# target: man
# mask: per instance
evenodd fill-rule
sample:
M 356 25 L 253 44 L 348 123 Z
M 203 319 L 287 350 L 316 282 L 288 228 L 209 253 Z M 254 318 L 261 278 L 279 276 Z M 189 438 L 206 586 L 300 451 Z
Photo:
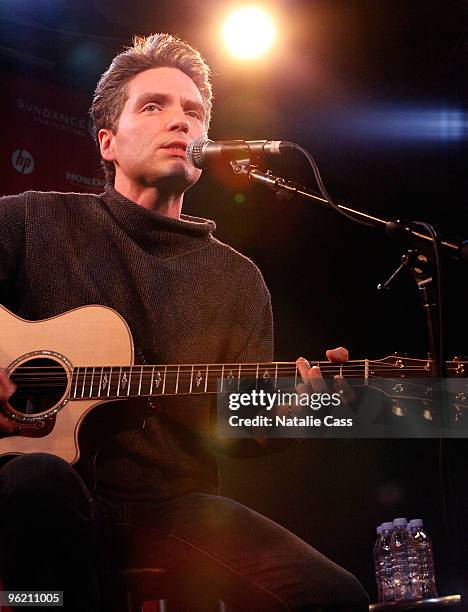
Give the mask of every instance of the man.
M 213 237 L 214 222 L 182 215 L 183 194 L 201 175 L 186 159 L 185 149 L 192 140 L 207 133 L 211 109 L 211 90 L 208 67 L 198 52 L 169 34 L 136 39 L 133 47 L 117 56 L 98 84 L 91 110 L 107 180 L 106 192 L 100 196 L 87 194 L 29 193 L 3 198 L 0 204 L 0 302 L 24 319 L 43 319 L 83 305 L 95 303 L 115 308 L 130 324 L 139 363 L 207 363 L 272 360 L 272 326 L 270 296 L 255 264 Z M 356 579 L 288 531 L 236 502 L 217 496 L 217 469 L 210 436 L 210 409 L 203 396 L 183 399 L 110 403 L 89 416 L 90 430 L 99 431 L 99 445 L 93 457 L 93 476 L 85 485 L 71 466 L 48 454 L 15 457 L 0 472 L 0 502 L 3 517 L 0 532 L 2 572 L 6 588 L 65 590 L 66 609 L 99 610 L 93 554 L 92 526 L 97 527 L 99 550 L 109 565 L 133 562 L 145 567 L 162 565 L 178 579 L 168 582 L 174 598 L 180 590 L 193 591 L 193 609 L 206 591 L 238 610 L 313 610 L 337 606 L 365 609 L 367 597 Z M 301 358 L 297 364 L 305 383 L 322 385 L 320 371 Z M 269 441 L 248 440 L 230 451 L 257 454 Z M 15 389 L 4 373 L 0 374 L 0 400 L 5 401 Z M 344 348 L 327 352 L 330 360 L 343 361 L 348 357 Z M 11 421 L 1 414 L 0 423 L 5 434 L 14 433 Z

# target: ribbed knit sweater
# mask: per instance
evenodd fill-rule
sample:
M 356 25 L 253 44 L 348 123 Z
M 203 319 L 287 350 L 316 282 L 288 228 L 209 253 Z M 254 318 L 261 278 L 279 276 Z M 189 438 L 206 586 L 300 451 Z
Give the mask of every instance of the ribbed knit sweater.
M 109 187 L 103 195 L 47 192 L 29 192 L 0 199 L 0 303 L 25 319 L 37 320 L 57 315 L 73 308 L 89 304 L 101 304 L 117 310 L 129 324 L 136 346 L 148 364 L 263 361 L 272 359 L 272 322 L 270 297 L 260 272 L 250 260 L 212 236 L 216 226 L 212 221 L 184 215 L 178 221 L 139 206 Z M 100 444 L 96 459 L 97 489 L 103 495 L 139 499 L 160 499 L 193 491 L 215 492 L 218 485 L 217 467 L 210 437 L 210 402 L 207 396 L 180 396 L 158 400 L 161 411 L 149 412 L 146 400 L 131 400 L 99 407 L 86 419 L 85 428 L 98 433 Z

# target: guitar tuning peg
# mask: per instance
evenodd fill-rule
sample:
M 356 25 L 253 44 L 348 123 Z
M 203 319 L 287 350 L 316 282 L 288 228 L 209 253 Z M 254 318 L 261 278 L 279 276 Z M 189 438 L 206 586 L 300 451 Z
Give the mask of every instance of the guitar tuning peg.
M 432 411 L 430 406 L 427 402 L 423 402 L 423 418 L 428 421 L 432 421 L 433 420 L 433 416 Z
M 457 356 L 453 358 L 453 363 L 457 364 L 455 369 L 454 371 L 456 375 L 460 376 L 464 376 L 465 374 L 465 362 L 468 361 L 465 357 L 464 357 Z
M 455 423 L 459 423 L 460 421 L 463 417 L 463 411 L 461 406 L 457 404 L 454 404 L 454 412 L 455 410 L 454 421 Z
M 402 417 L 407 416 L 407 412 L 405 407 L 401 406 L 398 400 L 392 399 L 391 402 L 391 411 L 395 416 Z

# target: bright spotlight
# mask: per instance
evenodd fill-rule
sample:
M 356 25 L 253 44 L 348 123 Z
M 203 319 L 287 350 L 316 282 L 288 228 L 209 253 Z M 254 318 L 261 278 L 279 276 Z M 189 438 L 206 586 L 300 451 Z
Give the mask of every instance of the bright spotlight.
M 275 37 L 275 30 L 272 18 L 259 8 L 255 7 L 245 7 L 235 11 L 226 19 L 223 30 L 223 34 L 224 42 L 229 52 L 234 56 L 240 59 L 251 59 L 259 56 L 265 53 L 271 46 Z
M 432 109 L 428 108 L 413 109 L 409 108 L 395 107 L 391 109 L 377 109 L 364 112 L 356 112 L 348 122 L 351 127 L 361 135 L 373 138 L 383 138 L 395 140 L 432 141 L 454 141 L 466 138 L 466 129 L 467 121 L 463 109 L 451 108 Z

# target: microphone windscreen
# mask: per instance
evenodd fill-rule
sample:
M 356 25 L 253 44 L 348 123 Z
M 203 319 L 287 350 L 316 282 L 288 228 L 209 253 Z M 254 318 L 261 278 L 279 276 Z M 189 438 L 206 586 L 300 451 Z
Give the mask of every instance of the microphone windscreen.
M 213 142 L 209 139 L 203 137 L 199 137 L 193 141 L 189 144 L 186 150 L 186 155 L 189 161 L 197 168 L 201 169 L 205 168 L 207 164 L 204 153 L 204 149 L 207 143 Z

